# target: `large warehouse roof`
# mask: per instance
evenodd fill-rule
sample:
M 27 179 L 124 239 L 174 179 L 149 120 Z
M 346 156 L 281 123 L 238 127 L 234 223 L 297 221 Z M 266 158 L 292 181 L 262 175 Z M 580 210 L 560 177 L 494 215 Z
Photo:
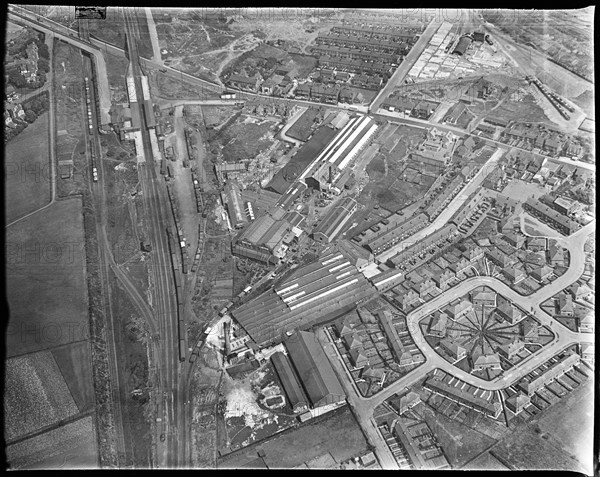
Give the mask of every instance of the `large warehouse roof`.
M 232 311 L 232 315 L 248 333 L 257 344 L 264 346 L 273 343 L 281 342 L 285 332 L 299 328 L 305 329 L 317 323 L 329 321 L 354 308 L 357 302 L 375 296 L 376 290 L 352 264 L 353 258 L 340 251 L 325 255 L 319 260 L 297 270 L 284 282 Z
M 289 402 L 293 409 L 293 411 L 304 406 L 308 407 L 308 399 L 305 394 L 287 356 L 281 352 L 272 354 L 271 359 L 276 371 L 283 386 Z
M 346 396 L 323 349 L 319 343 L 315 334 L 309 332 L 299 331 L 285 341 L 291 360 L 307 393 L 313 407 L 317 407 L 342 401 Z
M 281 194 L 285 194 L 291 185 L 326 147 L 335 136 L 338 131 L 328 126 L 324 125 L 315 131 L 313 135 L 298 151 L 282 169 L 277 172 L 266 189 L 271 189 Z
M 345 197 L 333 208 L 329 211 L 317 226 L 314 231 L 314 235 L 318 240 L 318 234 L 326 237 L 328 242 L 331 242 L 336 235 L 340 232 L 343 226 L 350 218 L 357 208 L 357 204 L 356 200 L 350 197 Z
M 377 129 L 377 125 L 373 119 L 367 116 L 358 116 L 353 118 L 340 130 L 336 136 L 318 156 L 311 167 L 302 174 L 301 178 L 319 175 L 330 166 L 341 170 L 345 168 L 363 146 L 373 135 Z

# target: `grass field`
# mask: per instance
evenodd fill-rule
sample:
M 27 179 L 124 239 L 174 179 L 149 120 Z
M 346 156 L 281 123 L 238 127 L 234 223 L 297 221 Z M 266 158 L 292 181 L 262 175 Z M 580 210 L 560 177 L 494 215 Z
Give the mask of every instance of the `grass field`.
M 63 377 L 80 412 L 86 412 L 90 410 L 94 407 L 94 391 L 92 382 L 90 365 L 91 361 L 89 340 L 69 344 L 68 346 L 55 348 L 51 351 Z
M 8 357 L 46 349 L 87 338 L 88 309 L 85 274 L 83 229 L 80 198 L 55 203 L 47 209 L 23 220 L 8 229 L 6 234 L 7 260 L 6 274 L 7 282 L 6 292 L 10 309 L 10 318 L 7 333 L 6 349 Z
M 440 414 L 427 410 L 424 414 L 425 420 L 435 435 L 438 442 L 442 448 L 452 468 L 459 468 L 491 445 L 494 444 L 495 440 L 470 428 L 455 421 L 451 420 Z
M 517 428 L 511 432 L 507 433 L 503 439 L 492 448 L 492 453 L 502 461 L 508 462 L 518 470 L 564 470 L 591 473 L 590 463 L 584 467 L 578 459 L 583 447 L 577 449 L 577 445 L 585 445 L 586 451 L 591 443 L 591 435 L 582 433 L 581 425 L 586 417 L 587 408 L 583 412 L 574 410 L 575 401 L 569 406 L 567 400 L 556 404 L 563 407 L 556 412 L 554 408 L 547 412 L 543 419 L 544 424 L 540 425 L 534 422 Z M 575 442 L 567 440 L 567 436 L 563 437 L 559 434 L 566 431 L 573 438 L 580 433 Z M 580 414 L 573 422 L 572 416 Z M 585 426 L 585 430 L 590 429 L 590 423 Z M 568 447 L 563 443 L 568 441 Z M 582 439 L 588 438 L 587 443 Z M 576 395 L 576 390 L 572 395 Z
M 47 204 L 50 200 L 51 178 L 48 139 L 48 113 L 44 113 L 17 136 L 6 144 L 5 155 L 5 206 L 6 222 L 9 223 Z
M 85 104 L 83 84 L 83 66 L 82 57 L 79 50 L 64 42 L 55 39 L 54 46 L 53 71 L 55 76 L 56 92 L 56 116 L 55 120 L 56 138 L 56 148 L 55 153 L 57 161 L 73 161 L 73 176 L 68 179 L 57 178 L 57 192 L 59 196 L 63 197 L 80 191 L 85 184 L 85 176 L 89 174 L 89 169 L 87 157 L 85 153 L 85 112 L 82 105 Z
M 569 395 L 565 397 L 554 406 L 539 420 L 539 425 L 543 432 L 550 434 L 562 447 L 566 451 L 575 456 L 583 468 L 579 470 L 591 476 L 592 471 L 593 435 L 593 425 L 594 415 L 593 404 L 594 386 L 592 381 L 588 380 L 585 384 L 579 387 Z
M 264 460 L 270 468 L 292 468 L 321 455 L 330 452 L 336 461 L 340 462 L 367 450 L 367 443 L 360 429 L 349 408 L 345 407 L 335 412 L 324 420 L 311 424 L 301 426 L 296 429 L 262 442 L 258 445 L 266 453 Z M 244 461 L 244 454 L 256 453 L 257 447 L 252 447 L 252 451 L 247 447 L 247 452 L 234 454 L 221 460 L 218 466 L 220 468 L 234 468 L 240 465 L 240 459 Z
M 491 113 L 491 116 L 504 119 L 508 121 L 516 121 L 521 123 L 528 122 L 538 122 L 553 125 L 540 106 L 536 104 L 535 99 L 529 93 L 520 101 L 506 101 L 503 103 Z
M 89 469 L 98 467 L 98 454 L 95 427 L 92 417 L 86 417 L 30 439 L 6 447 L 6 458 L 11 469 L 46 469 L 50 468 L 69 469 Z

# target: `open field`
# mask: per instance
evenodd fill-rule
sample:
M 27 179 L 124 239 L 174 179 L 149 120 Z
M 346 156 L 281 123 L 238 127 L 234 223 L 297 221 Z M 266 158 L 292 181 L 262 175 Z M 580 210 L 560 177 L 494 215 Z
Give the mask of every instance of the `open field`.
M 125 102 L 128 100 L 126 86 L 126 77 L 129 64 L 127 58 L 107 53 L 104 54 L 106 61 L 109 85 L 111 90 L 111 102 Z
M 337 462 L 341 462 L 351 457 L 367 450 L 367 442 L 348 406 L 330 413 L 323 421 L 316 418 L 316 422 L 309 421 L 309 423 L 262 442 L 256 446 L 249 447 L 241 451 L 221 459 L 218 465 L 219 468 L 235 468 L 249 460 L 246 456 L 256 456 L 258 446 L 266 453 L 264 460 L 270 468 L 292 468 L 329 452 Z M 290 452 L 291 448 L 295 452 Z
M 440 413 L 435 413 L 427 409 L 424 413 L 424 418 L 427 424 L 435 435 L 438 442 L 443 449 L 444 453 L 453 469 L 460 468 L 467 462 L 472 459 L 488 447 L 495 443 L 495 440 L 488 436 L 448 418 Z
M 55 348 L 51 351 L 63 377 L 80 412 L 86 412 L 94 408 L 94 391 L 91 378 L 92 374 L 90 366 L 91 365 L 90 344 L 88 340 L 72 343 L 67 346 Z
M 7 335 L 7 356 L 15 356 L 53 347 L 87 338 L 88 309 L 85 274 L 83 229 L 80 198 L 55 203 L 44 211 L 27 218 L 9 228 L 6 235 L 7 257 L 6 277 L 7 281 L 7 295 L 11 313 Z
M 488 452 L 485 452 L 473 460 L 463 467 L 464 470 L 475 470 L 492 471 L 496 471 L 509 470 L 509 468 L 504 465 Z
M 364 205 L 374 201 L 382 207 L 392 212 L 404 207 L 422 196 L 436 179 L 428 174 L 423 174 L 410 166 L 410 160 L 405 156 L 417 143 L 423 139 L 423 129 L 389 124 L 384 127 L 375 142 L 381 144 L 381 150 L 365 167 L 368 178 L 368 182 L 361 192 L 358 201 Z
M 148 382 L 149 376 L 147 343 L 150 339 L 147 325 L 138 315 L 137 310 L 126 292 L 121 289 L 115 276 L 110 272 L 112 315 L 118 319 L 118 323 L 115 327 L 115 343 L 116 353 L 119 358 L 119 389 L 123 422 L 124 440 L 131 443 L 126 449 L 126 462 L 137 467 L 150 467 L 150 456 L 151 434 L 150 424 L 147 419 L 149 402 L 149 389 Z M 142 392 L 133 394 L 136 389 Z
M 594 404 L 594 386 L 592 380 L 588 381 L 560 401 L 541 417 L 538 423 L 542 431 L 549 434 L 561 445 L 563 449 L 576 457 L 582 467 L 581 471 L 589 475 L 592 473 L 593 438 Z
M 48 113 L 43 113 L 34 123 L 30 125 L 17 136 L 6 144 L 5 155 L 5 195 L 6 199 L 5 206 L 6 222 L 9 223 L 47 204 L 50 200 L 51 178 L 48 139 Z
M 531 94 L 527 94 L 519 101 L 504 101 L 501 105 L 491 112 L 490 116 L 507 120 L 508 121 L 515 121 L 521 123 L 533 122 L 538 123 L 543 123 L 552 126 L 554 125 L 550 119 L 546 115 L 543 109 L 536 103 L 535 99 Z
M 53 69 L 55 77 L 56 93 L 55 97 L 56 111 L 55 125 L 56 143 L 55 157 L 57 161 L 72 161 L 73 167 L 73 176 L 68 179 L 61 179 L 59 173 L 57 181 L 57 194 L 62 197 L 81 190 L 85 183 L 84 176 L 89 175 L 88 159 L 86 153 L 86 133 L 85 129 L 86 120 L 83 73 L 83 58 L 80 51 L 65 42 L 54 40 L 54 48 Z
M 524 202 L 529 198 L 533 196 L 537 198 L 547 193 L 547 190 L 542 186 L 538 184 L 522 181 L 518 179 L 514 179 L 509 181 L 501 193 L 504 196 L 514 200 L 518 200 L 520 202 Z
M 42 351 L 28 356 L 11 358 L 6 363 L 4 404 L 5 418 L 5 438 L 10 441 L 56 423 L 60 420 L 76 414 L 78 410 L 58 366 L 51 353 L 47 351 Z
M 60 468 L 70 469 L 79 468 L 98 468 L 98 455 L 95 426 L 92 417 L 86 417 L 48 432 L 7 447 L 6 452 L 6 458 L 11 469 L 37 469 Z
M 581 385 L 577 390 L 557 404 L 550 411 L 546 411 L 539 422 L 534 422 L 520 426 L 505 435 L 503 439 L 491 449 L 492 453 L 502 461 L 507 462 L 516 469 L 531 470 L 566 470 L 591 474 L 591 454 L 588 454 L 588 462 L 586 466 L 579 460 L 582 452 L 589 452 L 592 440 L 591 432 L 590 410 L 589 406 L 581 406 L 577 409 L 577 403 L 585 402 L 589 404 L 591 399 L 591 389 Z M 585 429 L 587 433 L 581 432 Z
M 223 158 L 229 162 L 233 162 L 242 160 L 253 159 L 261 152 L 265 150 L 272 145 L 275 133 L 274 128 L 275 122 L 271 120 L 259 120 L 242 114 L 235 122 L 222 129 L 210 139 L 211 149 L 215 147 L 222 147 Z

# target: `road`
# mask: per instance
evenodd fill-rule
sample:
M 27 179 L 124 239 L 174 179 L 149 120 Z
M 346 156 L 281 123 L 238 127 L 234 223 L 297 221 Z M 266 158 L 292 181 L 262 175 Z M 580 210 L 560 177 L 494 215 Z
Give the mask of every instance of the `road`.
M 570 252 L 571 262 L 568 270 L 550 284 L 531 295 L 524 297 L 518 294 L 505 284 L 494 278 L 485 276 L 469 278 L 408 314 L 406 318 L 409 330 L 415 342 L 426 358 L 426 362 L 372 397 L 366 398 L 361 396 L 339 355 L 326 330 L 319 331 L 318 336 L 346 392 L 348 401 L 354 410 L 370 444 L 374 447 L 383 469 L 397 469 L 398 467 L 372 418 L 374 409 L 391 396 L 414 384 L 435 368 L 440 368 L 468 383 L 484 389 L 495 391 L 511 385 L 563 349 L 575 343 L 589 340 L 589 334 L 582 335 L 571 331 L 540 309 L 539 305 L 578 279 L 584 270 L 585 262 L 584 245 L 589 235 L 595 232 L 595 220 L 581 229 L 563 242 Z M 526 310 L 534 309 L 534 316 L 554 333 L 555 338 L 540 351 L 518 365 L 514 370 L 491 381 L 486 381 L 461 370 L 444 359 L 427 344 L 418 323 L 423 317 L 476 287 L 486 284 Z
M 432 19 L 426 29 L 401 63 L 385 86 L 376 97 L 371 104 L 371 110 L 376 111 L 380 106 L 394 90 L 398 85 L 402 85 L 403 80 L 420 56 L 423 51 L 427 46 L 432 37 L 444 21 Z
M 296 139 L 290 137 L 286 135 L 287 132 L 304 113 L 308 108 L 306 107 L 300 106 L 294 114 L 287 121 L 285 126 L 281 129 L 280 133 L 280 137 L 285 141 L 290 142 L 294 144 L 299 147 L 304 143 Z
M 426 227 L 376 257 L 379 262 L 384 263 L 391 258 L 409 246 L 416 243 L 444 226 L 447 222 L 464 204 L 470 195 L 476 191 L 481 185 L 485 178 L 495 167 L 506 150 L 501 149 L 497 149 L 477 173 L 458 194 L 454 197 L 450 203 L 434 221 Z
M 104 57 L 99 49 L 78 38 L 78 33 L 48 19 L 39 17 L 33 13 L 14 5 L 10 5 L 8 16 L 13 22 L 20 23 L 24 23 L 42 32 L 46 35 L 52 35 L 55 37 L 91 54 L 95 60 L 98 77 L 98 89 L 100 93 L 100 110 L 103 125 L 110 123 L 110 117 L 109 113 L 111 105 L 110 94 L 106 62 Z

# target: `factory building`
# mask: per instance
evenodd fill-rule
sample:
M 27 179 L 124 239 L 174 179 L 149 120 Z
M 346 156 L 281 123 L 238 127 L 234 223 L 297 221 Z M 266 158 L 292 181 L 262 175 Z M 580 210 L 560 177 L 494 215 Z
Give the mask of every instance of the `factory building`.
M 248 221 L 248 219 L 244 209 L 244 204 L 242 200 L 239 185 L 233 181 L 228 181 L 222 194 L 222 198 L 223 204 L 227 209 L 232 227 L 237 228 L 243 227 Z
M 234 254 L 260 261 L 270 264 L 277 263 L 279 258 L 282 258 L 287 250 L 287 245 L 283 242 L 290 232 L 298 236 L 303 232 L 297 227 L 303 222 L 304 217 L 299 214 L 292 212 L 287 212 L 282 208 L 275 206 L 266 213 L 255 220 L 238 235 L 233 240 L 234 245 L 232 249 Z M 275 260 L 271 259 L 271 256 L 275 257 Z
M 339 204 L 332 208 L 323 218 L 313 232 L 314 239 L 322 243 L 330 243 L 337 236 L 356 210 L 357 210 L 357 201 L 350 197 L 346 197 L 341 200 Z
M 281 352 L 277 352 L 271 356 L 271 360 L 276 372 L 283 387 L 289 403 L 294 413 L 304 412 L 304 411 L 308 410 L 308 399 L 304 391 L 296 374 L 293 369 L 288 356 Z
M 264 346 L 281 342 L 288 332 L 298 329 L 307 329 L 316 324 L 330 321 L 354 309 L 359 302 L 368 300 L 375 296 L 377 291 L 358 270 L 353 263 L 353 257 L 340 250 L 323 255 L 319 260 L 295 270 L 293 274 L 283 282 L 261 295 L 232 311 L 233 316 L 259 346 Z
M 333 185 L 344 170 L 371 141 L 378 127 L 374 120 L 367 116 L 355 116 L 339 131 L 336 136 L 316 158 L 307 172 L 302 175 L 307 186 L 317 190 L 331 190 Z
M 289 353 L 289 357 L 313 408 L 339 403 L 345 401 L 346 395 L 323 349 L 319 343 L 315 334 L 304 331 L 300 331 L 291 335 L 284 343 Z
M 471 37 L 466 35 L 462 37 L 461 37 L 458 43 L 454 49 L 452 53 L 461 56 L 463 56 L 471 45 L 473 41 Z
M 289 190 L 292 185 L 323 151 L 335 136 L 338 131 L 327 125 L 323 125 L 317 129 L 309 140 L 305 143 L 282 169 L 277 172 L 271 181 L 265 188 L 280 194 L 284 194 Z

